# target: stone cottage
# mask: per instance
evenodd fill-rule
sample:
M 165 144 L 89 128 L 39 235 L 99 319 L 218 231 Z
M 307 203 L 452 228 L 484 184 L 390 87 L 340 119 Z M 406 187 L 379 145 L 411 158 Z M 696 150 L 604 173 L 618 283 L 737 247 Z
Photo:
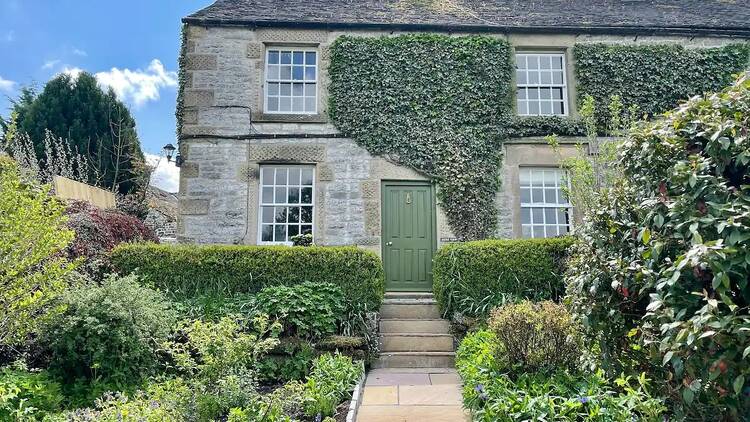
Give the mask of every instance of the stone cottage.
M 692 49 L 713 48 L 744 42 L 750 38 L 750 9 L 744 0 L 599 0 L 595 1 L 573 0 L 453 0 L 221 0 L 183 19 L 185 24 L 181 65 L 180 142 L 181 166 L 177 236 L 180 242 L 262 245 L 288 243 L 295 234 L 312 233 L 317 245 L 358 245 L 381 254 L 386 262 L 388 287 L 404 290 L 429 290 L 432 254 L 441 244 L 456 240 L 435 195 L 436 188 L 429 176 L 379 156 L 374 156 L 338 130 L 327 115 L 330 54 L 329 46 L 341 35 L 373 37 L 425 32 L 456 36 L 479 34 L 506 39 L 513 47 L 516 61 L 514 106 L 518 116 L 555 116 L 573 120 L 578 117 L 579 89 L 574 46 L 596 43 L 627 46 L 676 45 Z M 503 144 L 502 186 L 495 199 L 498 212 L 497 237 L 512 238 L 557 236 L 572 230 L 572 208 L 562 193 L 566 175 L 541 132 L 526 137 L 516 136 Z M 581 138 L 562 137 L 562 155 L 572 154 Z

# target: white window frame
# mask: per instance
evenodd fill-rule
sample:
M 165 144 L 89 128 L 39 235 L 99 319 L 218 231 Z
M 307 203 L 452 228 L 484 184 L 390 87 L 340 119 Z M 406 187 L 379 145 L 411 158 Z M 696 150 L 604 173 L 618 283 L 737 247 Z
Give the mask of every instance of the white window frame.
M 573 212 L 573 207 L 568 198 L 563 196 L 565 203 L 560 203 L 557 196 L 563 193 L 563 188 L 570 189 L 570 184 L 567 171 L 558 167 L 525 166 L 519 168 L 519 192 L 521 237 L 524 238 L 536 238 L 534 234 L 534 227 L 542 226 L 544 238 L 559 236 L 558 232 L 559 228 L 567 227 L 567 234 L 571 233 L 574 227 Z M 547 223 L 545 209 L 547 208 L 566 209 L 568 221 L 566 225 L 559 222 L 559 214 L 555 212 L 555 224 Z M 523 172 L 529 172 L 529 200 L 532 202 L 523 202 L 522 190 L 524 187 L 521 183 Z M 547 186 L 544 172 L 555 172 L 555 179 L 553 186 Z M 542 182 L 541 187 L 532 183 L 533 179 L 532 174 L 535 172 L 542 172 Z M 534 188 L 542 188 L 542 202 L 534 202 L 533 191 Z M 556 193 L 555 202 L 549 202 L 547 196 L 547 189 L 554 188 Z M 534 209 L 542 209 L 542 221 L 538 223 L 534 221 Z M 529 209 L 529 223 L 523 223 L 523 214 L 525 209 Z M 529 236 L 524 236 L 524 227 L 530 228 Z M 556 229 L 548 235 L 548 228 Z
M 260 168 L 258 196 L 257 226 L 258 230 L 257 237 L 257 244 L 262 245 L 292 245 L 292 240 L 287 240 L 286 242 L 270 241 L 264 241 L 262 237 L 263 233 L 263 206 L 284 207 L 293 207 L 312 206 L 312 220 L 310 224 L 312 231 L 313 238 L 315 238 L 316 204 L 316 169 L 314 165 L 296 164 L 262 164 Z M 295 168 L 312 170 L 312 195 L 310 204 L 301 204 L 301 187 L 310 187 L 297 184 L 290 185 L 287 172 L 287 181 L 285 185 L 277 185 L 275 180 L 276 170 L 274 170 L 274 179 L 272 184 L 265 185 L 264 174 L 264 169 L 271 168 L 275 169 L 282 168 L 288 169 Z M 284 187 L 288 188 L 289 186 L 296 186 L 300 187 L 300 203 L 293 204 L 288 202 L 288 189 L 286 202 L 282 203 L 275 202 L 275 187 Z M 264 203 L 263 198 L 263 187 L 273 187 L 274 193 L 274 201 L 271 203 Z M 289 213 L 287 209 L 287 220 L 284 224 L 288 227 L 289 224 Z M 274 220 L 272 226 L 278 225 Z M 301 222 L 296 225 L 302 226 Z M 300 210 L 300 220 L 301 218 L 301 208 Z M 288 236 L 288 229 L 287 227 L 287 238 Z
M 525 70 L 521 70 L 516 67 L 516 110 L 518 115 L 523 116 L 568 116 L 570 107 L 568 99 L 567 68 L 566 56 L 564 52 L 536 52 L 523 51 L 515 53 L 516 64 L 520 58 L 526 59 L 527 66 Z M 546 84 L 541 82 L 541 70 L 540 70 L 538 83 L 529 84 L 528 58 L 533 56 L 540 57 L 545 57 L 560 58 L 562 65 L 562 84 L 555 84 L 550 74 L 550 83 Z M 532 114 L 528 112 L 528 88 L 557 88 L 562 90 L 562 94 L 563 114 L 555 114 L 554 109 L 554 103 L 560 101 L 550 99 L 551 110 L 551 114 L 543 114 L 541 108 L 542 99 L 535 100 L 540 105 L 538 114 Z M 518 73 L 522 71 L 526 73 L 526 83 L 518 83 Z M 526 99 L 520 99 L 517 92 L 521 89 L 527 89 L 526 94 Z M 525 102 L 526 106 L 525 112 L 521 110 L 520 105 L 521 100 Z
M 320 91 L 320 54 L 317 48 L 288 46 L 267 46 L 264 57 L 263 88 L 263 108 L 265 114 L 298 115 L 313 115 L 318 114 Z M 279 52 L 279 56 L 283 52 L 301 52 L 306 53 L 311 52 L 315 52 L 315 78 L 314 82 L 315 86 L 315 107 L 313 111 L 269 111 L 268 105 L 269 95 L 269 83 L 296 83 L 309 84 L 313 82 L 304 79 L 304 70 L 302 80 L 295 80 L 293 77 L 293 70 L 291 79 L 269 78 L 269 57 L 271 52 Z M 279 95 L 275 98 L 281 98 Z M 303 99 L 307 97 L 303 95 Z M 279 60 L 279 67 L 281 65 Z

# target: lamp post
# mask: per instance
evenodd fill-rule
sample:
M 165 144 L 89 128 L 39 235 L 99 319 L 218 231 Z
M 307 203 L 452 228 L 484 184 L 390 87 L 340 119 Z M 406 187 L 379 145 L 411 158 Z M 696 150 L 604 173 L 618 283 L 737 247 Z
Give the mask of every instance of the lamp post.
M 171 162 L 175 151 L 177 151 L 176 147 L 170 143 L 169 143 L 162 147 L 168 162 Z M 176 157 L 174 157 L 175 165 L 179 168 L 183 162 L 178 150 Z

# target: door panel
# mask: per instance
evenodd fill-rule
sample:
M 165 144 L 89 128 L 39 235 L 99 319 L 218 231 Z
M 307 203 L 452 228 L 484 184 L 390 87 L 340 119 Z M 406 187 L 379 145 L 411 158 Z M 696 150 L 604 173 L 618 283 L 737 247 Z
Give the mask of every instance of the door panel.
M 435 242 L 434 225 L 434 207 L 432 187 L 429 183 L 409 182 L 384 182 L 382 195 L 383 201 L 383 231 L 382 235 L 384 264 L 386 275 L 386 289 L 393 291 L 432 291 L 432 260 Z

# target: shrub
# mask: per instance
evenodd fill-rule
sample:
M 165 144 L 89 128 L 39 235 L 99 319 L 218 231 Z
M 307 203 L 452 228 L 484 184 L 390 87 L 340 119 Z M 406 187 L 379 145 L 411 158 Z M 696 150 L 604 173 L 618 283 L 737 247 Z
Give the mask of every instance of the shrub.
M 158 239 L 152 230 L 145 226 L 142 221 L 137 218 L 119 211 L 99 208 L 85 201 L 72 201 L 65 210 L 68 217 L 68 227 L 76 232 L 76 236 L 71 245 L 67 248 L 68 256 L 74 259 L 83 256 L 85 268 L 90 275 L 101 276 L 104 272 L 111 271 L 108 254 L 116 246 L 121 243 L 147 241 L 158 242 Z
M 491 240 L 449 244 L 440 248 L 434 259 L 434 293 L 442 312 L 448 316 L 456 312 L 471 316 L 483 316 L 493 308 L 508 298 L 543 300 L 559 298 L 563 293 L 562 277 L 567 250 L 572 243 L 571 238 L 555 238 L 551 239 Z
M 305 385 L 305 413 L 309 416 L 333 416 L 336 410 L 337 405 L 349 395 L 364 374 L 364 365 L 360 362 L 353 362 L 351 357 L 344 356 L 337 354 L 323 354 L 315 360 L 310 374 Z
M 586 374 L 564 371 L 549 373 L 524 372 L 512 377 L 505 373 L 506 363 L 494 332 L 487 330 L 481 330 L 467 335 L 459 346 L 456 355 L 456 368 L 464 383 L 463 392 L 464 406 L 472 411 L 473 421 L 508 422 L 520 420 L 574 421 L 661 421 L 660 416 L 665 409 L 661 400 L 651 396 L 648 391 L 648 381 L 644 375 L 637 378 L 622 377 L 611 383 L 604 378 L 602 373 Z
M 319 339 L 336 331 L 336 322 L 344 315 L 344 298 L 341 289 L 333 284 L 304 282 L 294 286 L 275 286 L 263 288 L 254 298 L 254 312 L 265 314 L 278 320 L 284 328 L 284 336 L 297 336 L 309 339 Z
M 280 344 L 267 356 L 263 359 L 257 362 L 255 366 L 259 380 L 267 382 L 283 382 L 293 380 L 302 380 L 307 374 L 312 362 L 316 355 L 316 352 L 311 343 L 295 338 L 286 338 L 280 340 Z
M 492 311 L 488 323 L 489 327 L 495 335 L 499 349 L 497 353 L 507 359 L 510 369 L 524 371 L 557 370 L 572 369 L 580 356 L 581 349 L 578 330 L 566 308 L 562 305 L 551 302 L 534 303 L 526 301 L 520 303 L 505 305 Z
M 45 372 L 30 372 L 24 366 L 18 367 L 8 367 L 0 369 L 0 420 L 6 421 L 13 420 L 33 419 L 42 417 L 53 412 L 59 411 L 64 398 L 62 394 L 60 384 L 55 381 Z
M 70 276 L 75 266 L 60 256 L 60 252 L 69 244 L 75 234 L 65 228 L 64 205 L 49 194 L 49 188 L 23 182 L 21 174 L 16 163 L 5 157 L 0 156 L 0 316 L 0 344 L 12 345 L 21 343 L 30 334 L 61 309 L 52 303 L 68 285 Z
M 84 286 L 71 290 L 64 295 L 62 301 L 67 310 L 46 327 L 45 338 L 52 352 L 51 368 L 70 384 L 76 381 L 82 382 L 85 389 L 89 383 L 109 387 L 113 386 L 123 388 L 136 385 L 147 376 L 153 374 L 157 364 L 157 349 L 161 342 L 165 341 L 174 323 L 174 314 L 165 298 L 159 292 L 140 286 L 135 276 L 120 278 L 111 275 L 99 286 Z
M 605 364 L 618 371 L 623 360 L 635 359 L 639 364 L 663 365 L 668 372 L 664 377 L 684 404 L 676 409 L 678 415 L 687 414 L 699 419 L 723 415 L 731 419 L 750 413 L 750 316 L 748 312 L 750 301 L 750 218 L 750 147 L 747 131 L 750 108 L 750 74 L 745 73 L 735 85 L 720 93 L 692 99 L 657 121 L 634 128 L 622 147 L 619 165 L 623 167 L 624 177 L 620 184 L 601 197 L 600 205 L 579 230 L 581 236 L 567 279 L 571 303 L 576 314 L 589 328 L 588 333 L 601 345 Z
M 305 281 L 336 284 L 344 292 L 347 307 L 356 308 L 378 309 L 384 294 L 384 274 L 380 259 L 373 253 L 354 247 L 338 247 L 232 246 L 154 245 L 121 245 L 112 252 L 112 261 L 116 269 L 122 273 L 138 272 L 144 280 L 168 292 L 179 299 L 204 294 L 217 294 L 254 293 L 265 287 L 279 285 L 291 286 Z

